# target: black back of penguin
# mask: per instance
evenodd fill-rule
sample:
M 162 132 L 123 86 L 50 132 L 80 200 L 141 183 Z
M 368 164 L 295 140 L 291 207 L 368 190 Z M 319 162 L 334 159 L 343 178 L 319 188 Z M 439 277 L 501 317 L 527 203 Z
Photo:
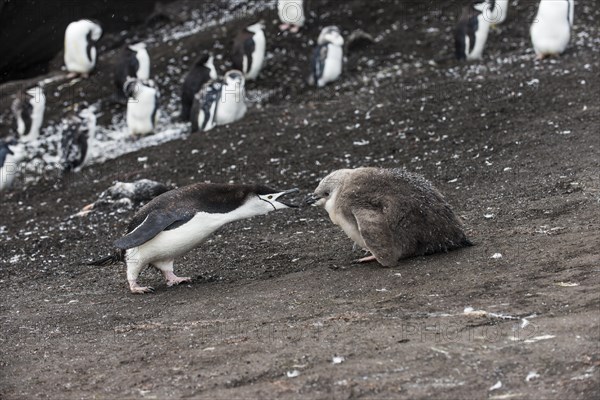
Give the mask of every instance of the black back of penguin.
M 126 99 L 126 96 L 124 92 L 124 85 L 129 77 L 135 78 L 139 67 L 139 63 L 137 59 L 135 51 L 126 46 L 122 51 L 119 57 L 115 70 L 114 80 L 117 96 L 122 99 Z
M 181 119 L 184 121 L 190 121 L 191 115 L 191 111 L 195 96 L 200 90 L 211 78 L 211 70 L 204 65 L 209 61 L 210 56 L 209 54 L 205 54 L 197 60 L 192 68 L 186 76 L 182 88 L 182 104 Z
M 239 32 L 234 41 L 233 47 L 232 58 L 233 65 L 234 69 L 241 71 L 245 74 L 248 72 L 253 61 L 252 59 L 252 55 L 255 49 L 255 44 L 253 39 L 254 33 L 247 29 L 243 29 L 243 30 Z M 244 56 L 248 57 L 247 58 L 247 65 L 245 70 L 244 67 Z

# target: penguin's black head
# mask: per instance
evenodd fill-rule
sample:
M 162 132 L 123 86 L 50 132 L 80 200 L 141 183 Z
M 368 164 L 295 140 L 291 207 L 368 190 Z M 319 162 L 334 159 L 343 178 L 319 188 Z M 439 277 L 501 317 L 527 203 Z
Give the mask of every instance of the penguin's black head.
M 299 189 L 296 188 L 282 191 L 275 190 L 265 186 L 257 186 L 255 191 L 259 199 L 270 204 L 274 210 L 286 208 L 298 208 L 298 206 L 283 200 L 282 198 L 288 195 L 299 192 Z
M 200 66 L 204 66 L 208 61 L 211 56 L 211 54 L 207 52 L 205 53 L 204 53 L 196 60 L 195 65 Z

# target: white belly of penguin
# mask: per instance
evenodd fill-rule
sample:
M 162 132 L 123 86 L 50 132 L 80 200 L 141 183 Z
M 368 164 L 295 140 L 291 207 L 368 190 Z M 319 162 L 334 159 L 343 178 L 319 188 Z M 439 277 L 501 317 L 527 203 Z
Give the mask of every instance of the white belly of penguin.
M 563 13 L 557 12 L 553 12 L 557 10 L 550 9 L 544 13 L 538 14 L 537 19 L 539 21 L 533 23 L 530 31 L 533 44 L 536 54 L 561 54 L 566 48 L 570 39 L 570 26 L 568 20 L 564 14 L 566 14 L 566 9 Z
M 147 263 L 160 260 L 168 260 L 173 259 L 186 253 L 198 246 L 211 234 L 224 224 L 230 221 L 227 214 L 213 214 L 200 212 L 196 214 L 190 221 L 174 229 L 162 231 L 152 239 L 138 247 L 128 250 L 128 259 L 138 256 Z
M 232 91 L 225 88 L 224 87 L 221 98 L 216 108 L 216 112 L 214 120 L 217 125 L 224 125 L 232 123 L 240 119 L 245 115 L 247 108 L 243 93 L 236 91 Z
M 327 57 L 325 61 L 322 75 L 319 80 L 319 86 L 324 86 L 326 83 L 334 81 L 338 79 L 342 72 L 343 58 L 343 51 L 341 47 L 330 44 L 329 43 Z
M 252 55 L 252 62 L 249 70 L 246 75 L 247 79 L 253 80 L 257 78 L 262 68 L 264 61 L 266 46 L 266 41 L 264 33 L 260 32 L 255 34 L 253 38 L 255 45 L 255 49 Z
M 334 197 L 328 200 L 325 204 L 325 208 L 331 220 L 334 224 L 339 226 L 346 234 L 350 239 L 354 241 L 357 245 L 364 249 L 367 247 L 356 225 L 342 216 L 341 213 L 336 212 L 335 201 L 335 194 Z

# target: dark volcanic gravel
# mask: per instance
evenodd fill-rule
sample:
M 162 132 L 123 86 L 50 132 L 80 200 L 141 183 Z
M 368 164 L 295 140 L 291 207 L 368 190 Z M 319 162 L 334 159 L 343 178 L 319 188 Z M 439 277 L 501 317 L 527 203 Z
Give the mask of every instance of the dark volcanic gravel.
M 354 1 L 310 1 L 314 13 L 301 35 L 278 34 L 274 8 L 248 14 L 246 7 L 235 6 L 236 19 L 176 38 L 174 33 L 193 30 L 200 14 L 192 1 L 176 1 L 168 7 L 189 21 L 132 30 L 127 38 L 147 41 L 163 103 L 160 131 L 176 130 L 172 140 L 87 167 L 79 173 L 61 176 L 49 165 L 23 171 L 12 192 L 1 194 L 0 221 L 0 398 L 7 399 L 342 398 L 398 398 L 589 399 L 600 390 L 600 258 L 599 91 L 600 7 L 597 2 L 578 2 L 569 50 L 560 58 L 535 63 L 528 33 L 538 2 L 511 1 L 508 20 L 490 33 L 483 60 L 477 63 L 433 62 L 453 53 L 452 30 L 459 11 L 458 2 Z M 282 211 L 228 225 L 198 248 L 175 262 L 176 273 L 194 278 L 193 283 L 167 289 L 158 271 L 144 270 L 139 280 L 157 289 L 152 295 L 133 295 L 128 292 L 124 266 L 88 267 L 84 262 L 109 253 L 111 242 L 122 234 L 134 210 L 107 208 L 82 217 L 72 216 L 114 182 L 146 178 L 179 186 L 201 181 L 263 183 L 282 188 L 300 187 L 304 196 L 332 169 L 363 166 L 404 167 L 431 180 L 463 219 L 474 247 L 448 253 L 405 260 L 396 268 L 351 264 L 361 253 L 352 251 L 351 241 L 316 207 Z M 259 18 L 266 19 L 269 55 L 261 78 L 247 86 L 254 101 L 242 122 L 189 136 L 176 121 L 178 88 L 188 65 L 205 48 L 226 55 L 235 30 Z M 66 106 L 84 99 L 98 107 L 102 137 L 123 128 L 123 107 L 109 102 L 113 90 L 111 72 L 121 38 L 107 35 L 97 72 L 87 81 L 59 88 L 59 82 L 47 87 L 46 135 L 56 133 Z M 358 27 L 375 36 L 376 44 L 349 54 L 342 80 L 322 91 L 303 86 L 311 44 L 322 25 L 339 24 L 345 36 Z M 2 132 L 9 133 L 9 99 L 17 84 L 0 87 Z M 208 16 L 223 15 L 220 1 L 206 8 Z

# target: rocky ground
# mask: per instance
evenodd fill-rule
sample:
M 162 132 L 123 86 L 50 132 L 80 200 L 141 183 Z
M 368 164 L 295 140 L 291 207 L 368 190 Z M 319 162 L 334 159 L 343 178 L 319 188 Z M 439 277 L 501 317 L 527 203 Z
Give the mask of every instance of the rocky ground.
M 452 53 L 452 30 L 459 10 L 456 2 L 312 2 L 308 27 L 300 35 L 278 34 L 274 4 L 219 1 L 198 9 L 193 1 L 179 0 L 168 7 L 182 19 L 105 37 L 98 72 L 86 81 L 49 84 L 45 127 L 47 139 L 56 134 L 66 107 L 84 99 L 99 109 L 99 138 L 116 153 L 97 155 L 95 164 L 76 174 L 61 175 L 47 159 L 30 160 L 11 193 L 2 193 L 0 212 L 0 346 L 0 397 L 8 399 L 133 398 L 409 398 L 592 399 L 599 390 L 600 249 L 599 115 L 599 7 L 595 2 L 578 3 L 570 48 L 561 58 L 535 63 L 527 31 L 538 2 L 511 1 L 508 20 L 491 33 L 482 62 L 439 61 Z M 152 295 L 131 295 L 127 289 L 124 266 L 88 267 L 84 262 L 110 252 L 110 242 L 121 235 L 134 210 L 100 210 L 83 217 L 73 216 L 115 181 L 148 178 L 179 186 L 195 182 L 259 182 L 282 188 L 299 187 L 305 195 L 334 168 L 366 166 L 402 167 L 423 174 L 437 186 L 464 221 L 474 247 L 444 254 L 405 260 L 396 268 L 351 264 L 361 253 L 353 252 L 350 240 L 317 208 L 289 210 L 231 224 L 175 264 L 178 275 L 195 277 L 192 284 L 167 289 L 157 271 L 145 270 L 140 281 L 157 289 Z M 262 78 L 247 88 L 254 101 L 243 122 L 190 136 L 185 125 L 176 122 L 178 87 L 191 60 L 206 48 L 225 55 L 218 63 L 223 72 L 233 32 L 260 17 L 268 23 L 269 56 Z M 110 102 L 112 65 L 120 42 L 146 39 L 164 101 L 158 139 L 141 149 L 123 137 L 123 107 Z M 321 91 L 303 85 L 311 44 L 323 25 L 340 24 L 346 36 L 358 27 L 374 35 L 376 44 L 349 54 L 343 80 Z M 21 82 L 1 87 L 3 133 L 8 134 L 10 97 Z

